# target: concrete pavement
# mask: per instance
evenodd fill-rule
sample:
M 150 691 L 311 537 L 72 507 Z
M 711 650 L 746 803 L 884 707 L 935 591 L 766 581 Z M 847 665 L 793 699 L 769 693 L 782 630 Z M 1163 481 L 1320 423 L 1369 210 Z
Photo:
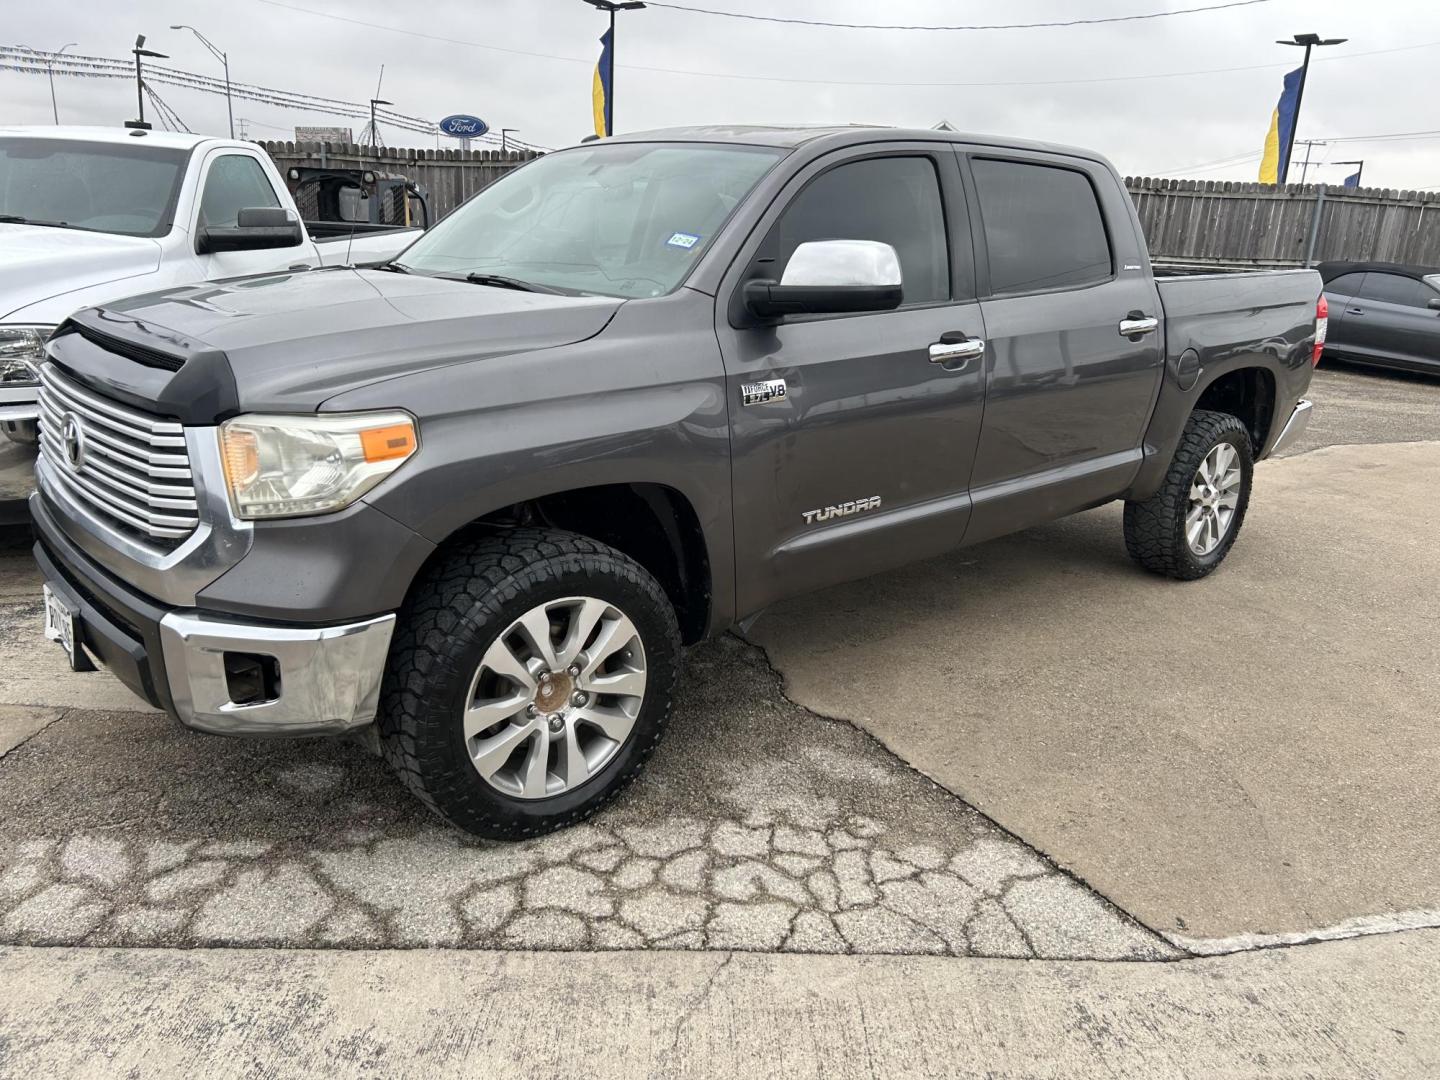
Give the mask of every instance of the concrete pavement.
M 1440 1068 L 1439 932 L 1418 932 L 1222 958 L 1157 964 L 759 955 L 730 953 L 536 954 L 437 951 L 61 950 L 0 949 L 0 1074 L 10 1077 L 85 1078 L 372 1077 L 677 1078 L 1071 1078 L 1083 1075 L 1134 1078 L 1434 1077 Z
M 1223 568 L 1200 583 L 1178 584 L 1138 573 L 1124 555 L 1117 505 L 874 579 L 865 590 L 839 589 L 799 599 L 767 613 L 752 630 L 786 680 L 789 696 L 820 714 L 851 719 L 939 782 L 1073 871 L 1143 923 L 1192 948 L 1211 949 L 1252 934 L 1308 933 L 1361 917 L 1403 913 L 1412 921 L 1440 923 L 1440 804 L 1434 786 L 1440 771 L 1440 549 L 1433 540 L 1440 531 L 1440 443 L 1331 447 L 1259 466 L 1245 529 Z

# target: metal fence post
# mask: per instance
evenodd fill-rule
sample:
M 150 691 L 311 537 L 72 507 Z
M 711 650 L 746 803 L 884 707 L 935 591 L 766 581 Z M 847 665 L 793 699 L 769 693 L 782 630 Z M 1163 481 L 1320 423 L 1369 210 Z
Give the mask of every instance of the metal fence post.
M 1315 251 L 1321 219 L 1323 214 L 1326 194 L 1326 185 L 1322 183 L 1318 187 L 1318 195 L 1312 217 L 1304 266 L 1309 269 L 1313 264 Z

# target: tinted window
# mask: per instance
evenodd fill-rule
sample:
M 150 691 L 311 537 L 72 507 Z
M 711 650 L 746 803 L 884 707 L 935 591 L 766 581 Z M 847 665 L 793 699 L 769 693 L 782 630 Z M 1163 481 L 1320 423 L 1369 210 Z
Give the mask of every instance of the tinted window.
M 258 161 L 246 155 L 224 155 L 214 160 L 208 171 L 201 203 L 200 222 L 202 226 L 235 227 L 240 210 L 250 208 L 275 208 L 281 205 Z
M 1341 296 L 1352 296 L 1357 293 L 1365 277 L 1365 273 L 1349 273 L 1333 279 L 1325 284 L 1323 291 Z
M 1421 281 L 1393 274 L 1372 272 L 1366 275 L 1366 279 L 1359 295 L 1365 299 L 1378 301 L 1413 307 L 1426 307 L 1428 300 L 1434 295 Z
M 135 236 L 159 236 L 167 233 L 188 152 L 134 142 L 115 144 L 43 138 L 0 138 L 0 213 L 32 221 L 64 223 L 71 228 Z
M 1023 163 L 978 159 L 972 162 L 988 251 L 992 292 L 1001 293 L 1079 286 L 1108 278 L 1114 270 L 1101 212 L 1089 179 L 1082 173 L 1068 169 Z
M 829 239 L 877 240 L 895 247 L 901 266 L 904 305 L 948 300 L 950 296 L 948 249 L 939 184 L 933 163 L 926 157 L 895 157 L 857 161 L 835 167 L 808 184 L 784 212 L 764 246 L 764 257 L 774 257 L 777 278 L 800 243 Z

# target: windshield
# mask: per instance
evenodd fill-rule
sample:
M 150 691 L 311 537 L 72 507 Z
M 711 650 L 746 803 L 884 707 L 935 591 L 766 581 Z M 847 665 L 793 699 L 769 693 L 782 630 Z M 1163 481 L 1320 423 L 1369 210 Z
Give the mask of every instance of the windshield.
M 659 296 L 678 286 L 733 209 L 780 156 L 780 151 L 738 146 L 614 143 L 583 147 L 549 155 L 502 177 L 439 223 L 404 252 L 397 262 L 406 269 L 431 274 L 504 276 L 553 289 L 634 298 Z
M 27 222 L 133 236 L 160 236 L 168 232 L 188 151 L 154 146 L 71 141 L 45 138 L 0 138 L 0 218 L 17 218 Z

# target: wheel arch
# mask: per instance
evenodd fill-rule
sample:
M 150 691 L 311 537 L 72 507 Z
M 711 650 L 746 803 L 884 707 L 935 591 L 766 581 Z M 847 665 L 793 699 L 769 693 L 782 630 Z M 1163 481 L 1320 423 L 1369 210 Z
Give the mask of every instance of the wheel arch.
M 1261 362 L 1254 355 L 1206 364 L 1196 382 L 1186 390 L 1167 374 L 1145 435 L 1144 460 L 1130 488 L 1120 496 L 1127 501 L 1145 500 L 1158 491 L 1190 416 L 1199 408 L 1238 416 L 1250 434 L 1254 459 L 1262 459 L 1278 432 L 1280 386 L 1286 384 L 1278 364 Z
M 654 482 L 592 484 L 556 491 L 490 510 L 458 527 L 442 540 L 414 578 L 418 583 L 431 565 L 446 558 L 455 546 L 478 535 L 520 526 L 541 525 L 576 533 L 614 548 L 638 563 L 657 579 L 675 609 L 684 643 L 692 644 L 707 636 L 718 613 L 715 606 L 712 555 L 698 513 L 687 495 L 672 486 Z

